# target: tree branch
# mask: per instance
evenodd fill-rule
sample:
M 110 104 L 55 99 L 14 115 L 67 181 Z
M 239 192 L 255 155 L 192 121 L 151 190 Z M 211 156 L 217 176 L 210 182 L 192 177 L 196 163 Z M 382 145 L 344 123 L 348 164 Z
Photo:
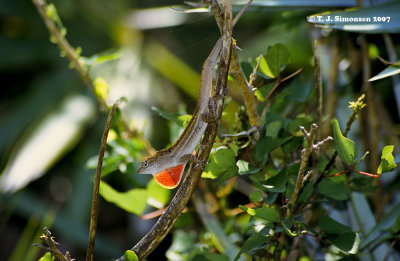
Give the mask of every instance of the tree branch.
M 164 214 L 158 219 L 156 223 L 151 229 L 131 250 L 135 252 L 140 261 L 145 259 L 159 244 L 165 237 L 172 227 L 189 200 L 201 176 L 205 165 L 191 163 L 190 167 L 186 176 Z M 226 89 L 229 67 L 231 49 L 232 23 L 232 15 L 230 0 L 223 2 L 224 13 L 223 36 L 223 49 L 222 49 L 216 89 L 214 97 L 217 101 L 216 112 L 217 120 L 208 124 L 203 137 L 196 152 L 196 156 L 200 161 L 207 162 L 209 154 L 213 146 L 222 114 L 224 100 L 226 93 Z M 124 257 L 119 257 L 118 261 L 124 260 Z

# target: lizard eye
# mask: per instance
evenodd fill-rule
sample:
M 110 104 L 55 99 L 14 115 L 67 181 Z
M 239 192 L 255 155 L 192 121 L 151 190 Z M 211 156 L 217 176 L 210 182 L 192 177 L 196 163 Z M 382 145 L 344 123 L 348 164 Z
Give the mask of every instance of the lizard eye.
M 144 167 L 148 167 L 148 161 L 144 161 L 143 163 Z

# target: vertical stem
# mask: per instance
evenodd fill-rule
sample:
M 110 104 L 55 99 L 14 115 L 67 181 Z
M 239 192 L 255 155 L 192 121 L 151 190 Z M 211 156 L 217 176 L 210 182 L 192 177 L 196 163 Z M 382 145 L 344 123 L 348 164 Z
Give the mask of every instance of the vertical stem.
M 95 236 L 96 232 L 98 212 L 99 188 L 101 176 L 102 165 L 105 152 L 108 134 L 110 127 L 113 114 L 120 100 L 117 100 L 114 104 L 108 116 L 105 128 L 103 134 L 101 143 L 96 171 L 96 175 L 94 180 L 94 184 L 92 200 L 91 215 L 90 224 L 89 241 L 86 258 L 86 261 L 92 261 L 94 257 Z

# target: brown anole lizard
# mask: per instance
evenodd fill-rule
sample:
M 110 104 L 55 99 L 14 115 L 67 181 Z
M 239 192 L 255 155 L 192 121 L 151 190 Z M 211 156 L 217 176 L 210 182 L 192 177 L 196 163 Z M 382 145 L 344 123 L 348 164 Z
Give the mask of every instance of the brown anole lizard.
M 212 82 L 214 69 L 217 62 L 218 56 L 222 48 L 222 37 L 217 42 L 203 65 L 200 84 L 200 92 L 196 108 L 188 124 L 174 144 L 168 148 L 160 150 L 145 158 L 137 171 L 138 174 L 152 174 L 159 184 L 167 188 L 175 188 L 179 183 L 186 164 L 188 160 L 198 163 L 196 158 L 192 154 L 199 142 L 209 121 L 213 118 L 212 104 L 213 101 L 211 97 L 212 89 Z

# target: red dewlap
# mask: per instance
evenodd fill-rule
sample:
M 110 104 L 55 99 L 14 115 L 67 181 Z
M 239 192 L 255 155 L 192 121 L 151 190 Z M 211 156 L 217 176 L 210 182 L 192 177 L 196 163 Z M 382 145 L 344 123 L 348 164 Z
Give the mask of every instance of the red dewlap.
M 166 188 L 171 189 L 175 188 L 179 183 L 181 179 L 186 163 L 181 165 L 175 166 L 153 175 L 156 181 L 162 186 Z

